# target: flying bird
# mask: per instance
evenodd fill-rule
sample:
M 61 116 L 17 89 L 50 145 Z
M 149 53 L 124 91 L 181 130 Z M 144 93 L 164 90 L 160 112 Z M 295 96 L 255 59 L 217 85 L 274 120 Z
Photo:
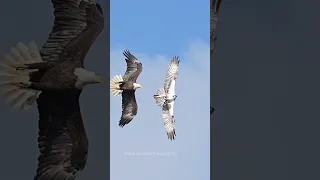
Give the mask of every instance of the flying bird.
M 179 63 L 180 61 L 178 57 L 174 56 L 172 60 L 168 70 L 165 77 L 164 88 L 162 88 L 158 89 L 155 95 L 153 96 L 155 100 L 157 105 L 161 106 L 162 110 L 162 117 L 164 122 L 164 126 L 167 133 L 168 139 L 173 140 L 174 140 L 176 135 L 174 123 L 175 123 L 174 113 L 173 109 L 174 107 L 174 103 L 177 97 L 175 93 L 175 88 L 176 80 L 178 75 L 178 71 Z
M 88 152 L 88 141 L 81 115 L 79 102 L 79 98 L 83 88 L 89 84 L 102 83 L 101 77 L 96 73 L 85 69 L 83 63 L 84 59 L 92 44 L 102 31 L 104 27 L 104 19 L 101 6 L 93 0 L 52 0 L 54 11 L 54 24 L 48 39 L 39 51 L 37 46 L 34 41 L 28 44 L 19 43 L 11 48 L 11 52 L 5 56 L 5 61 L 2 63 L 0 71 L 0 87 L 3 95 L 9 104 L 18 109 L 26 109 L 36 102 L 39 113 L 38 132 L 38 145 L 40 152 L 38 159 L 38 166 L 36 175 L 33 180 L 71 180 L 75 179 L 79 172 L 85 168 Z
M 141 85 L 136 82 L 143 69 L 142 64 L 136 57 L 127 50 L 125 50 L 123 54 L 126 58 L 127 69 L 123 77 L 121 75 L 117 75 L 113 77 L 110 81 L 110 91 L 114 96 L 118 96 L 122 95 L 122 113 L 121 118 L 119 122 L 119 127 L 123 127 L 132 121 L 135 116 L 137 115 L 138 107 L 136 100 L 135 93 L 136 89 L 141 88 L 142 88 L 142 85 Z

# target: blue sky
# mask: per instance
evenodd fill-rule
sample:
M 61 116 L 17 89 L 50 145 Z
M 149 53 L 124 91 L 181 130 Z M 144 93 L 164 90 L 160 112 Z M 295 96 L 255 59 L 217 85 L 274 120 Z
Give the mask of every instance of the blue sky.
M 135 1 L 111 0 L 111 7 L 111 77 L 119 74 L 124 75 L 126 64 L 122 53 L 124 49 L 129 49 L 143 64 L 143 71 L 138 79 L 138 83 L 142 84 L 144 88 L 137 90 L 136 95 L 139 108 L 138 113 L 132 122 L 123 128 L 119 128 L 118 124 L 121 114 L 121 97 L 113 97 L 110 93 L 111 101 L 110 117 L 111 133 L 111 179 L 116 180 L 135 179 L 144 180 L 183 179 L 188 180 L 203 179 L 210 179 L 210 148 L 209 95 L 210 91 L 209 82 L 209 1 L 190 1 L 149 1 L 139 0 Z M 163 86 L 164 78 L 172 56 L 179 56 L 181 60 L 179 70 L 179 75 L 176 86 L 176 92 L 178 96 L 175 106 L 176 128 L 177 137 L 175 141 L 169 141 L 165 132 L 161 115 L 161 109 L 156 105 L 152 95 Z M 171 153 L 171 156 L 163 155 L 137 155 L 133 156 L 125 155 L 126 152 L 137 153 Z
M 138 51 L 147 52 L 152 55 L 159 53 L 161 54 L 165 53 L 172 54 L 185 50 L 190 42 L 196 39 L 200 39 L 209 43 L 209 0 L 201 0 L 197 1 L 191 0 L 170 0 L 156 1 L 138 0 L 134 1 L 126 0 L 111 0 L 111 48 L 118 48 L 129 47 L 133 51 Z

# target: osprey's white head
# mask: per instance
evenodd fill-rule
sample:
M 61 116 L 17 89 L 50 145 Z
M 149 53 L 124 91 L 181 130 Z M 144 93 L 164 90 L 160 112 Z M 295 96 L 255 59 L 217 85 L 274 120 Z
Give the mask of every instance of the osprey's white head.
M 143 86 L 137 83 L 133 83 L 134 89 L 135 90 L 139 88 L 143 88 L 141 87 Z
M 100 74 L 90 71 L 89 71 L 83 68 L 75 68 L 74 73 L 77 77 L 77 82 L 76 80 L 75 87 L 78 88 L 82 88 L 86 85 L 90 84 L 94 84 L 98 83 L 102 84 L 103 82 L 102 78 L 98 75 Z

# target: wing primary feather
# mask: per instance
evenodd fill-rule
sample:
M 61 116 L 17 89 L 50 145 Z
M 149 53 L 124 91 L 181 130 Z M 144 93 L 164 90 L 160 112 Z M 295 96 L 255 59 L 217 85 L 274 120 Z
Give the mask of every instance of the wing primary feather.
M 133 91 L 123 91 L 122 94 L 122 113 L 121 118 L 119 122 L 119 126 L 122 127 L 130 123 L 137 114 L 138 107 L 135 96 L 135 92 Z
M 123 54 L 126 58 L 127 68 L 125 73 L 123 77 L 124 82 L 125 81 L 129 81 L 136 82 L 136 81 L 138 77 L 142 71 L 143 70 L 142 63 L 132 54 L 127 50 L 126 49 L 123 53 Z

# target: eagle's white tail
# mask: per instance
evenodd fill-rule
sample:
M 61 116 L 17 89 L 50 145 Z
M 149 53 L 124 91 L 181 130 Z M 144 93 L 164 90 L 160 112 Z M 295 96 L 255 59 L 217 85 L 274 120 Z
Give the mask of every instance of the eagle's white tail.
M 165 92 L 164 88 L 160 88 L 160 90 L 159 88 L 154 96 L 155 101 L 156 99 L 156 104 L 160 106 L 164 106 L 163 105 L 165 101 Z
M 16 70 L 17 67 L 23 67 L 23 64 L 42 62 L 42 59 L 35 43 L 31 42 L 27 45 L 19 42 L 16 46 L 12 47 L 10 53 L 5 55 L 3 60 L 0 65 L 0 92 L 8 103 L 15 109 L 22 109 L 26 110 L 35 102 L 40 92 L 35 90 L 24 88 L 20 86 L 20 82 L 26 82 L 30 80 L 29 74 L 36 70 Z
M 115 96 L 120 96 L 122 94 L 122 90 L 120 90 L 120 85 L 123 80 L 122 76 L 121 75 L 117 75 L 113 77 L 110 81 L 110 92 Z

